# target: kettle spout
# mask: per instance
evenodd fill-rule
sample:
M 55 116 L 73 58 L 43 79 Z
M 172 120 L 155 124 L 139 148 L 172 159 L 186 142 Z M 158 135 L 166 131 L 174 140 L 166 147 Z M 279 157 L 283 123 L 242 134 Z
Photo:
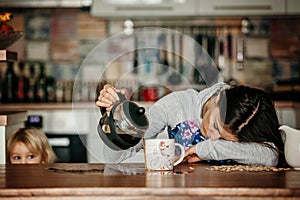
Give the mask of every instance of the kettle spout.
M 286 132 L 288 132 L 289 127 L 287 125 L 283 125 L 279 127 L 280 133 L 281 133 L 281 137 L 284 143 L 285 143 L 286 139 Z
M 285 143 L 286 140 L 288 136 L 293 137 L 300 137 L 300 130 L 298 130 L 287 125 L 283 125 L 279 127 L 280 133 L 281 131 L 281 136 L 284 143 Z
M 290 127 L 286 125 L 283 125 L 279 127 L 279 129 L 281 132 L 284 144 L 284 150 L 285 158 L 288 164 L 296 169 L 300 169 L 300 130 Z

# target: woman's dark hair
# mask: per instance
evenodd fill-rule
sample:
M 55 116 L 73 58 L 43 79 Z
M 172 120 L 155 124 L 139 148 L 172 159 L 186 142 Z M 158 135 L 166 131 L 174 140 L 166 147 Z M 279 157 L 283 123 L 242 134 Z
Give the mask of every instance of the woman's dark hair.
M 224 120 L 224 124 L 228 125 L 230 129 L 238 138 L 239 142 L 253 142 L 262 143 L 272 149 L 276 150 L 273 146 L 265 142 L 271 142 L 278 148 L 279 154 L 279 161 L 278 165 L 282 166 L 286 164 L 284 156 L 284 145 L 279 129 L 279 123 L 275 108 L 273 103 L 270 97 L 263 90 L 246 86 L 238 85 L 240 86 L 235 86 L 224 91 L 221 94 L 219 105 L 221 108 L 225 107 L 226 109 L 221 109 L 221 116 Z

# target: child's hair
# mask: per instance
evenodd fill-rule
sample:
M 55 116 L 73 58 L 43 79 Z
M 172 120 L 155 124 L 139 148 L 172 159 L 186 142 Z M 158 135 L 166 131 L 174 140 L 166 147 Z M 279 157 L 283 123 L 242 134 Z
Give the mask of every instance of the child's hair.
M 52 163 L 56 160 L 56 156 L 51 146 L 48 141 L 48 139 L 44 132 L 42 130 L 32 127 L 28 127 L 26 128 L 21 128 L 16 130 L 9 138 L 7 142 L 7 152 L 8 160 L 10 160 L 9 157 L 16 143 L 21 142 L 25 144 L 29 150 L 33 153 L 40 154 L 42 159 L 42 162 L 47 163 Z

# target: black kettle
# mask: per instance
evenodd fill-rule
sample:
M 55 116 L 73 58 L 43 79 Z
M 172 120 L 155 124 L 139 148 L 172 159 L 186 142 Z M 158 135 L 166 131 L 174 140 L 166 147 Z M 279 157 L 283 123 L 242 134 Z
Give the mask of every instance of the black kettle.
M 98 132 L 101 138 L 106 145 L 114 150 L 124 150 L 136 145 L 142 138 L 149 125 L 148 119 L 145 114 L 145 108 L 140 106 L 133 102 L 126 99 L 124 95 L 120 93 L 117 93 L 119 97 L 119 101 L 114 104 L 110 112 L 105 112 L 101 118 L 98 125 Z

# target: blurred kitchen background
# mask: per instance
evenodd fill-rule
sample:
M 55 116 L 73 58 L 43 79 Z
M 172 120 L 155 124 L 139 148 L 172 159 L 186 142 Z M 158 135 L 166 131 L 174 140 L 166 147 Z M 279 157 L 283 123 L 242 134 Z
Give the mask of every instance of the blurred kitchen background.
M 100 114 L 94 104 L 97 92 L 106 82 L 129 89 L 131 99 L 139 101 L 146 106 L 172 91 L 190 87 L 201 89 L 206 86 L 203 69 L 198 66 L 197 53 L 186 46 L 191 39 L 201 45 L 208 53 L 225 80 L 230 84 L 244 84 L 264 89 L 273 97 L 281 123 L 300 129 L 299 116 L 300 82 L 300 1 L 296 0 L 167 0 L 49 0 L 1 0 L 0 5 L 0 13 L 10 12 L 14 17 L 5 23 L 12 27 L 15 32 L 20 32 L 22 37 L 10 45 L 3 46 L 5 41 L 0 39 L 1 47 L 0 80 L 0 111 L 26 110 L 28 114 L 26 125 L 38 126 L 46 132 L 56 150 L 60 155 L 60 162 L 98 162 L 102 158 L 96 153 L 102 151 L 96 129 Z M 108 57 L 126 52 L 109 64 L 95 59 L 86 60 L 98 46 L 108 40 L 111 41 L 104 51 L 97 52 L 99 57 Z M 176 49 L 183 55 L 193 55 L 196 63 L 191 63 L 181 57 L 160 49 L 142 49 L 146 41 L 160 48 Z M 122 36 L 130 36 L 132 29 L 139 29 L 144 27 L 159 28 L 136 34 L 129 39 Z M 186 37 L 174 36 L 174 30 L 183 33 Z M 6 40 L 13 39 L 2 32 L 0 36 Z M 153 84 L 153 79 L 158 79 L 160 84 Z M 71 110 L 76 110 L 76 121 Z M 172 66 L 164 70 L 163 65 Z M 182 78 L 174 77 L 173 72 Z M 129 49 L 139 49 L 134 52 Z M 79 151 L 82 155 L 78 156 Z

